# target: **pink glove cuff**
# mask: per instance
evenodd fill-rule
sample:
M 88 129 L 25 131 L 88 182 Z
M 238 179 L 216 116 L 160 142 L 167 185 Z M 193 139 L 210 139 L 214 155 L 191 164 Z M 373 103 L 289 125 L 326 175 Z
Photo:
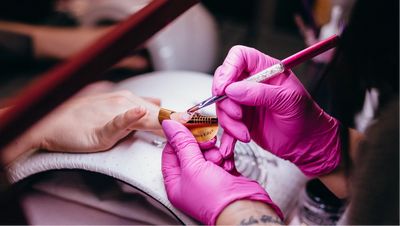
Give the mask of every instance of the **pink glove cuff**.
M 330 116 L 333 126 L 327 130 L 328 132 L 315 141 L 326 145 L 322 146 L 320 152 L 315 152 L 315 151 L 311 153 L 305 152 L 304 155 L 310 155 L 308 156 L 303 156 L 301 161 L 293 161 L 298 167 L 306 176 L 311 177 L 316 177 L 328 173 L 337 167 L 339 163 L 341 154 L 340 129 L 341 131 L 342 126 L 338 120 Z

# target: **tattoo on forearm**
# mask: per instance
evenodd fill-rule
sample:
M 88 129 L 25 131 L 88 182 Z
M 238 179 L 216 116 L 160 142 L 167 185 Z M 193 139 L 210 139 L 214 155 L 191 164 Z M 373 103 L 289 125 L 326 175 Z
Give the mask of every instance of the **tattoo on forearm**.
M 244 218 L 240 223 L 240 225 L 247 225 L 258 224 L 258 220 L 254 219 L 252 215 L 246 223 L 246 221 Z
M 266 223 L 268 222 L 275 223 L 282 225 L 284 224 L 280 218 L 279 217 L 275 217 L 275 218 L 274 220 L 272 216 L 263 215 L 260 220 L 261 222 Z
M 244 219 L 240 222 L 240 225 L 249 225 L 258 224 L 262 222 L 263 223 L 274 223 L 282 225 L 284 224 L 279 217 L 277 217 L 273 218 L 272 216 L 262 215 L 262 217 L 258 220 L 251 216 L 248 220 Z

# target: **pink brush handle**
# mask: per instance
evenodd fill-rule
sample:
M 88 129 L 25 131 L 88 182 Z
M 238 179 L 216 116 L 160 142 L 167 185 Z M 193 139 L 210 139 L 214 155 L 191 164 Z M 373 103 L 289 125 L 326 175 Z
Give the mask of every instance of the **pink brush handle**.
M 295 54 L 289 57 L 288 57 L 281 61 L 283 64 L 286 70 L 290 69 L 305 61 L 314 57 L 338 45 L 340 39 L 338 35 L 334 35 L 326 39 Z

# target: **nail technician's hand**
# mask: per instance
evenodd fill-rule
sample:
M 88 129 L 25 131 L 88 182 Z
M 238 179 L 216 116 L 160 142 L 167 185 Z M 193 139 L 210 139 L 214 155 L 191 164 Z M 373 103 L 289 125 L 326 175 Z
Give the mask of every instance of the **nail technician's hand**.
M 204 142 L 198 142 L 199 148 L 202 150 L 205 160 L 210 161 L 217 165 L 219 165 L 223 163 L 223 158 L 217 146 L 216 145 L 217 139 L 216 135 L 214 138 L 208 141 Z
M 294 163 L 308 176 L 316 176 L 324 174 L 335 168 L 339 162 L 340 154 L 339 122 L 325 113 L 312 99 L 295 75 L 290 70 L 263 83 L 243 82 L 237 82 L 279 62 L 279 61 L 260 52 L 255 49 L 242 46 L 236 46 L 231 49 L 222 66 L 218 68 L 214 76 L 213 89 L 213 95 L 228 95 L 226 99 L 217 103 L 217 113 L 220 124 L 226 132 L 221 140 L 221 152 L 224 157 L 231 156 L 236 139 L 246 142 L 252 139 L 263 148 L 278 156 Z
M 205 159 L 198 144 L 189 130 L 180 123 L 170 120 L 164 120 L 162 126 L 168 140 L 167 144 L 163 151 L 162 158 L 162 171 L 167 194 L 170 201 L 173 205 L 205 224 L 214 225 L 218 216 L 224 208 L 234 201 L 244 199 L 261 201 L 267 203 L 275 209 L 278 214 L 282 217 L 280 210 L 270 199 L 265 190 L 257 182 L 246 178 L 235 171 L 232 174 L 224 170 L 219 166 Z
M 46 116 L 33 127 L 30 131 L 37 131 L 32 135 L 36 146 L 44 149 L 57 151 L 80 152 L 89 152 L 105 150 L 110 148 L 118 141 L 134 130 L 157 130 L 161 129 L 157 118 L 160 107 L 138 96 L 127 90 L 115 91 L 117 92 L 99 93 L 73 97 L 58 107 Z

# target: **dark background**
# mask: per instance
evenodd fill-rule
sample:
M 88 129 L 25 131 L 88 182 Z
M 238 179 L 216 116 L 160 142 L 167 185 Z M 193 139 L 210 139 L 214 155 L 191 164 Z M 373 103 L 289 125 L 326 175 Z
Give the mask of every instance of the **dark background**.
M 294 14 L 298 13 L 304 16 L 304 9 L 302 4 L 302 0 L 203 0 L 201 3 L 208 9 L 215 18 L 217 23 L 220 41 L 217 64 L 220 65 L 223 61 L 231 47 L 238 44 L 253 47 L 269 55 L 278 59 L 282 59 L 304 48 L 305 47 L 303 39 L 299 33 L 293 19 Z M 34 1 L 28 0 L 0 0 L 0 20 L 7 20 L 33 24 L 46 25 L 69 26 L 77 26 L 77 23 L 72 18 L 67 15 L 55 12 L 51 9 L 55 0 L 38 0 Z M 41 60 L 43 61 L 23 62 L 17 62 L 13 64 L 0 65 L 0 100 L 14 95 L 20 88 L 25 86 L 33 79 L 53 66 L 58 62 Z M 107 80 L 118 81 L 137 74 L 148 72 L 148 71 L 137 72 L 120 70 L 109 72 L 105 77 Z M 302 64 L 292 69 L 301 81 L 306 81 L 305 77 L 307 73 L 306 64 Z

